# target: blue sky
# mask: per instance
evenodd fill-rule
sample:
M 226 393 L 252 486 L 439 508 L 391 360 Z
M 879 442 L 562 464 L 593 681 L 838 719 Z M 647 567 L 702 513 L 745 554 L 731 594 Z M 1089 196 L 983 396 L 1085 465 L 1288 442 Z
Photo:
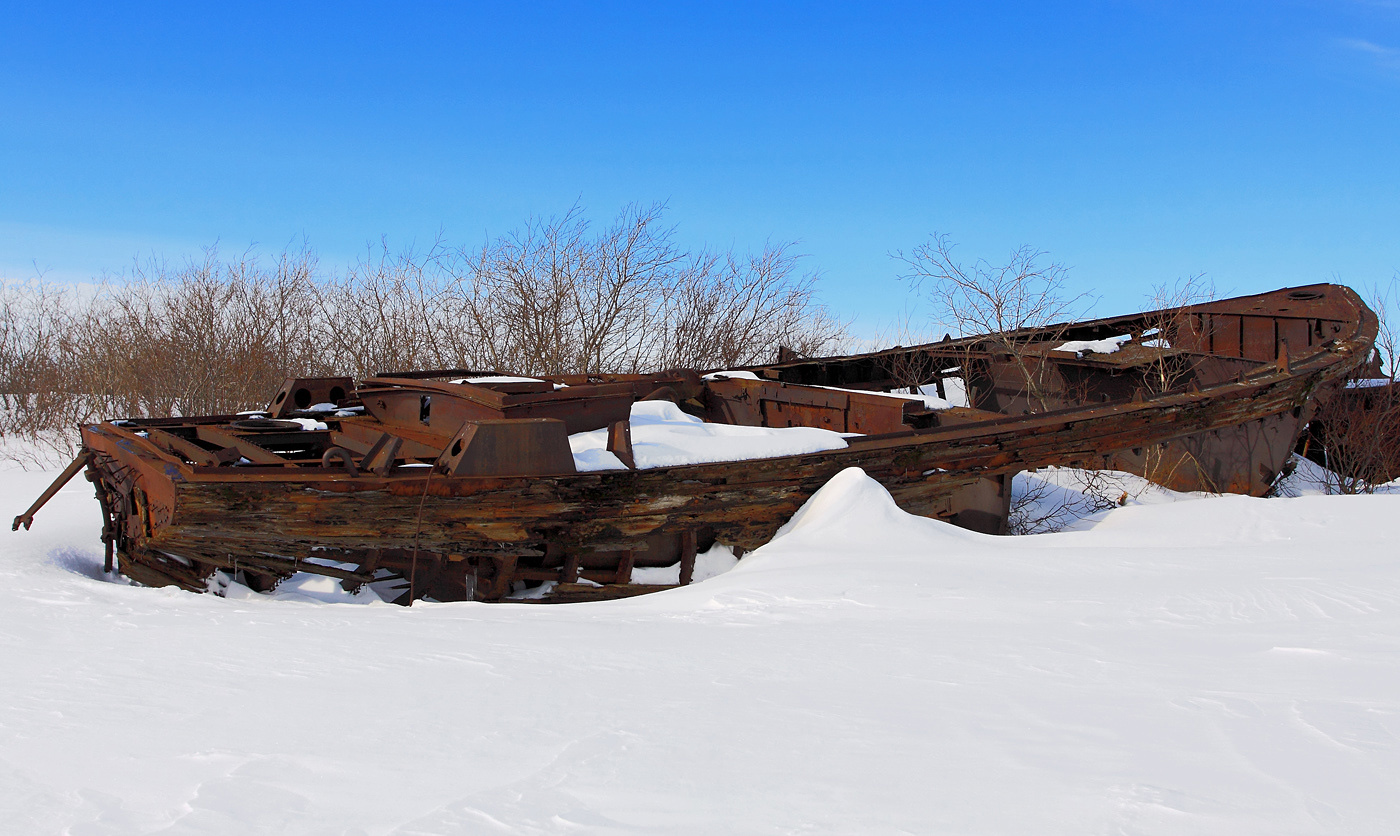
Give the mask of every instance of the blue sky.
M 444 234 L 466 244 L 579 201 L 601 220 L 628 202 L 665 201 L 685 243 L 744 247 L 791 239 L 823 275 L 823 298 L 868 331 L 897 316 L 907 297 L 889 253 L 943 231 L 968 255 L 994 259 L 1027 242 L 1069 266 L 1074 287 L 1100 296 L 1099 314 L 1137 309 L 1151 284 L 1205 272 L 1221 290 L 1247 292 L 1338 277 L 1357 286 L 1387 280 L 1400 268 L 1400 2 L 1073 3 L 402 4 L 337 6 L 149 4 L 131 7 L 9 3 L 0 32 L 0 278 L 82 279 L 153 252 L 177 259 L 208 243 L 275 250 L 304 235 L 329 263 L 344 261 L 381 235 L 400 246 Z

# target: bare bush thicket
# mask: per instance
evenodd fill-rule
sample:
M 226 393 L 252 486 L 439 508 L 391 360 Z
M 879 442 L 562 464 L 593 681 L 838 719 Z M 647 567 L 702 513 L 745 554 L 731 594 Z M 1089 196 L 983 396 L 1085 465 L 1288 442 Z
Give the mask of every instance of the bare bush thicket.
M 325 271 L 307 246 L 291 248 L 268 261 L 247 253 L 227 259 L 212 247 L 198 260 L 176 266 L 155 259 L 84 290 L 38 280 L 0 286 L 0 434 L 67 452 L 77 424 L 105 418 L 224 413 L 261 406 L 286 376 L 346 374 L 358 377 L 413 368 L 459 368 L 527 374 L 631 373 L 681 366 L 722 367 L 772 360 L 780 344 L 813 355 L 843 336 L 845 328 L 815 298 L 815 274 L 801 272 L 792 244 L 771 244 L 758 254 L 685 249 L 662 221 L 663 206 L 627 207 L 611 223 L 594 227 L 577 208 L 555 218 L 534 220 L 477 248 L 455 248 L 440 239 L 424 250 L 395 252 L 382 242 L 341 272 Z

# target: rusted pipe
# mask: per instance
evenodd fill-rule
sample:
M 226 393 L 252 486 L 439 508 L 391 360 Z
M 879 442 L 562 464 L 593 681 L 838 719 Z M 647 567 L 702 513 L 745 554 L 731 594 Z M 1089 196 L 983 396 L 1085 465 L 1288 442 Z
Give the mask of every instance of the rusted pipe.
M 359 472 L 353 460 L 351 452 L 341 447 L 330 447 L 324 453 L 321 459 L 322 467 L 329 469 L 333 467 L 332 460 L 339 460 L 343 468 L 351 475 L 358 475 Z
M 88 463 L 92 454 L 89 450 L 83 449 L 29 508 L 26 512 L 14 518 L 12 531 L 16 531 L 22 526 L 28 531 L 33 523 L 33 516 L 38 511 Z

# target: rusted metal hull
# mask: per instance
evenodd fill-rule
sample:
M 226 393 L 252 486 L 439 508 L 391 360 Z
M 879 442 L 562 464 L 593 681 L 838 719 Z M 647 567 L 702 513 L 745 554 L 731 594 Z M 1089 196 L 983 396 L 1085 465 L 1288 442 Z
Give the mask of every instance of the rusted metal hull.
M 322 435 L 237 435 L 226 419 L 104 424 L 83 428 L 86 465 L 102 499 L 106 538 L 122 572 L 141 583 L 203 590 L 215 570 L 237 575 L 255 588 L 267 588 L 296 570 L 338 577 L 348 589 L 393 574 L 403 579 L 401 600 L 500 600 L 521 586 L 555 581 L 554 602 L 619 597 L 659 589 L 630 582 L 635 567 L 680 565 L 680 583 L 688 582 L 696 554 L 716 542 L 747 550 L 763 544 L 821 486 L 846 467 L 861 467 L 906 510 L 990 533 L 1004 533 L 1012 475 L 1021 470 L 1052 465 L 1128 469 L 1175 488 L 1263 494 L 1282 467 L 1316 402 L 1366 357 L 1375 334 L 1375 318 L 1348 289 L 1322 286 L 1320 301 L 1264 295 L 1181 311 L 1167 350 L 1110 361 L 1056 355 L 1048 344 L 1031 353 L 1049 382 L 1036 413 L 1016 414 L 1026 398 L 1007 377 L 1007 359 L 979 348 L 976 338 L 866 355 L 754 367 L 761 380 L 719 379 L 700 386 L 694 375 L 668 378 L 668 397 L 711 420 L 766 426 L 803 425 L 866 433 L 843 450 L 767 459 L 625 471 L 500 473 L 499 457 L 471 459 L 473 418 L 432 423 L 446 409 L 436 401 L 420 415 L 416 404 L 455 396 L 453 386 L 382 378 L 364 391 L 385 400 L 381 416 L 342 419 Z M 900 383 L 886 371 L 914 358 L 942 382 L 956 368 L 972 394 L 973 409 L 928 411 L 918 402 L 811 387 L 892 388 Z M 1230 317 L 1274 318 L 1272 344 L 1260 337 L 1213 345 Z M 578 425 L 613 419 L 620 387 L 639 397 L 659 379 L 604 380 L 606 401 Z M 525 416 L 557 408 L 563 397 L 551 392 L 515 393 L 497 402 Z M 1167 354 L 1189 371 L 1163 392 L 1144 388 Z M 1076 325 L 1083 335 L 1143 325 L 1153 314 Z M 545 454 L 534 469 L 563 468 Z M 471 410 L 492 399 L 474 391 Z

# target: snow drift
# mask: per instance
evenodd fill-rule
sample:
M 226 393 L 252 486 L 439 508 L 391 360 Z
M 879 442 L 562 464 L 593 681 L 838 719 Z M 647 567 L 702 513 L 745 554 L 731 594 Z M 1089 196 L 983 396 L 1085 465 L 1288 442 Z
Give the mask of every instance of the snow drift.
M 1087 521 L 1085 531 L 993 539 L 902 513 L 879 485 L 854 470 L 838 474 L 776 537 L 729 572 L 692 586 L 636 599 L 576 605 L 442 604 L 345 606 L 305 600 L 229 599 L 129 586 L 102 576 L 96 511 L 87 486 L 74 482 L 57 497 L 31 532 L 5 533 L 0 576 L 0 812 L 11 832 L 162 833 L 1383 833 L 1400 820 L 1400 570 L 1392 555 L 1400 523 L 1396 497 L 1205 498 L 1116 509 Z M 2 492 L 20 510 L 52 475 L 9 473 Z

